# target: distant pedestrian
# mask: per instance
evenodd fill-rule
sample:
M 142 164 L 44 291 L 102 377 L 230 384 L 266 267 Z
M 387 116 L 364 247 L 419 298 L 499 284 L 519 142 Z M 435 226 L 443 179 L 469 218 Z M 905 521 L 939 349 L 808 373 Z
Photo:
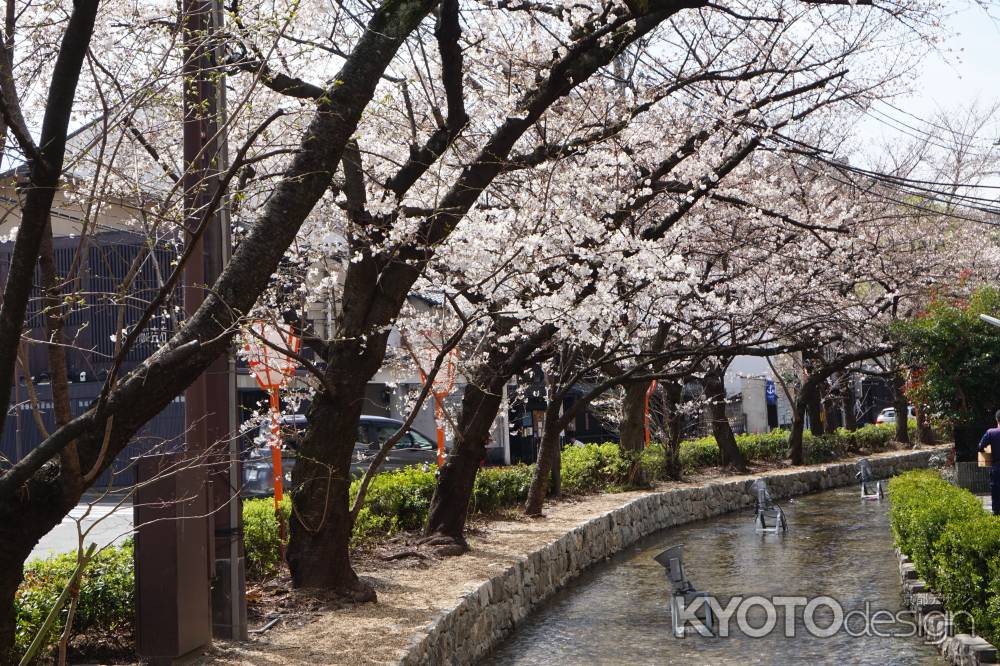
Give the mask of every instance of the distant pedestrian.
M 978 452 L 984 452 L 988 446 L 990 450 L 991 460 L 990 482 L 992 501 L 993 515 L 1000 515 L 1000 409 L 994 414 L 997 422 L 997 427 L 988 429 L 983 436 L 978 446 Z

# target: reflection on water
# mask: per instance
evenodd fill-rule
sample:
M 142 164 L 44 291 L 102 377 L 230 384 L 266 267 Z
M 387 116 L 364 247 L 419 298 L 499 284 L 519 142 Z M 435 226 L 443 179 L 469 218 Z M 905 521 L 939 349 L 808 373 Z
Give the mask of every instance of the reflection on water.
M 828 596 L 838 600 L 847 612 L 858 609 L 898 611 L 902 609 L 899 581 L 886 514 L 887 503 L 862 502 L 855 487 L 782 501 L 790 526 L 786 535 L 755 533 L 751 512 L 735 513 L 670 529 L 652 536 L 608 562 L 593 568 L 535 613 L 485 662 L 491 664 L 810 664 L 820 663 L 897 665 L 944 664 L 933 646 L 925 645 L 920 637 L 851 636 L 845 629 L 826 639 L 809 635 L 804 629 L 801 606 L 796 612 L 794 637 L 784 637 L 785 615 L 779 610 L 775 632 L 758 639 L 740 633 L 734 621 L 729 638 L 672 637 L 669 613 L 669 586 L 661 567 L 651 559 L 665 547 L 683 542 L 686 572 L 697 588 L 719 596 L 723 606 L 730 596 Z M 751 612 L 751 625 L 761 626 L 764 615 Z M 859 634 L 863 623 L 851 622 L 852 633 Z M 816 613 L 820 626 L 827 623 Z

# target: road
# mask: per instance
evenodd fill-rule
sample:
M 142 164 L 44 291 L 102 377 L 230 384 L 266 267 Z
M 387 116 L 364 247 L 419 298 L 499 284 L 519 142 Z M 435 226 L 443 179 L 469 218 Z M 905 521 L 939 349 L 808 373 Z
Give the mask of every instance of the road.
M 77 549 L 79 529 L 89 530 L 85 539 L 86 544 L 96 542 L 101 547 L 127 538 L 132 531 L 132 506 L 130 501 L 118 506 L 121 497 L 117 496 L 102 498 L 95 496 L 86 496 L 59 525 L 47 534 L 34 548 L 29 559 L 45 557 L 51 554 L 72 551 Z

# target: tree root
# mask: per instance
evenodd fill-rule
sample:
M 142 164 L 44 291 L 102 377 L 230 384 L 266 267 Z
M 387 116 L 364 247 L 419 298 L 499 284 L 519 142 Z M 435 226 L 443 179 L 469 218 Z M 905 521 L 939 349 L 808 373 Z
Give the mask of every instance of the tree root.
M 414 557 L 425 560 L 431 558 L 427 555 L 416 550 L 404 550 L 377 556 L 379 559 L 385 561 L 391 561 L 410 557 Z
M 439 556 L 445 557 L 462 555 L 470 549 L 464 538 L 457 538 L 450 536 L 438 534 L 433 534 L 418 541 L 419 544 L 434 547 L 434 553 Z
M 342 598 L 356 603 L 377 602 L 377 595 L 374 587 L 358 579 L 353 584 L 339 586 L 333 590 L 334 594 Z

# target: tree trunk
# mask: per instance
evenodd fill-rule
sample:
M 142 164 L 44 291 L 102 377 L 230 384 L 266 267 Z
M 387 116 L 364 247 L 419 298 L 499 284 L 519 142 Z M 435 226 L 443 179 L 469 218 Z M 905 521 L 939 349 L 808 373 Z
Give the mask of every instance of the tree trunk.
M 836 419 L 833 414 L 834 404 L 834 400 L 833 396 L 827 396 L 826 400 L 821 401 L 823 419 L 823 433 L 829 435 L 834 433 L 836 429 Z
M 896 415 L 895 432 L 895 438 L 897 442 L 904 444 L 910 444 L 908 424 L 908 401 L 904 390 L 905 380 L 901 372 L 896 372 L 893 376 L 893 402 Z
M 646 395 L 652 381 L 640 381 L 625 384 L 624 388 L 623 409 L 623 417 L 620 429 L 620 445 L 623 455 L 628 455 L 632 458 L 627 480 L 628 485 L 634 487 L 648 486 L 649 482 L 642 467 L 642 453 L 646 445 Z
M 919 403 L 915 406 L 916 416 L 916 430 L 917 440 L 920 444 L 927 445 L 931 445 L 935 443 L 933 430 L 930 424 L 927 412 L 926 405 Z
M 561 454 L 562 444 L 557 438 L 557 445 L 554 451 L 554 459 L 550 474 L 551 482 L 551 496 L 557 498 L 561 496 Z
M 363 345 L 357 341 L 365 336 L 345 335 L 344 339 L 330 347 L 327 355 L 328 367 L 337 369 L 327 373 L 327 385 L 316 393 L 308 414 L 309 426 L 300 446 L 293 472 L 292 512 L 287 560 L 295 587 L 322 587 L 357 601 L 375 600 L 375 590 L 358 579 L 350 563 L 349 551 L 353 524 L 350 513 L 348 492 L 351 480 L 350 470 L 363 402 L 355 397 L 363 395 L 367 383 L 383 361 L 388 332 L 368 336 Z
M 804 444 L 805 420 L 811 406 L 817 404 L 819 392 L 818 386 L 822 379 L 815 376 L 807 376 L 801 387 L 798 395 L 793 406 L 793 418 L 792 427 L 789 438 L 789 457 L 792 465 L 801 465 L 805 463 Z
M 287 560 L 295 587 L 322 587 L 359 601 L 375 600 L 375 591 L 369 586 L 359 581 L 350 563 L 349 546 L 353 524 L 349 511 L 348 491 L 350 483 L 349 470 L 361 408 L 360 400 L 338 405 L 325 393 L 318 393 L 311 406 L 308 415 L 310 426 L 301 444 L 293 472 L 293 510 L 290 522 L 290 539 L 287 551 Z
M 664 422 L 665 440 L 663 444 L 664 450 L 663 471 L 666 478 L 680 480 L 682 476 L 682 471 L 680 459 L 681 424 L 680 404 L 682 395 L 682 386 L 680 382 L 668 381 L 662 385 L 664 412 Z
M 816 388 L 810 392 L 807 403 L 810 431 L 813 436 L 820 436 L 824 434 L 824 429 L 822 415 L 822 404 L 819 390 Z
M 3 658 L 12 654 L 16 630 L 16 619 L 14 611 L 14 599 L 23 576 L 23 566 L 33 549 L 44 535 L 60 523 L 65 514 L 79 501 L 79 496 L 67 495 L 59 476 L 57 465 L 51 464 L 46 470 L 47 474 L 41 481 L 38 475 L 29 481 L 18 499 L 0 506 L 0 663 L 17 663 L 17 658 Z
M 464 550 L 467 546 L 464 536 L 464 529 L 476 477 L 482 460 L 486 453 L 486 446 L 494 421 L 501 405 L 503 385 L 510 379 L 505 375 L 491 372 L 488 385 L 484 387 L 476 381 L 466 385 L 454 444 L 446 462 L 441 469 L 430 507 L 425 536 L 429 537 L 428 542 L 440 545 L 453 544 Z M 484 378 L 481 371 L 479 378 Z
M 726 414 L 726 391 L 724 381 L 723 371 L 720 367 L 705 374 L 704 385 L 706 396 L 709 402 L 709 409 L 712 433 L 720 450 L 720 459 L 723 467 L 730 466 L 742 473 L 747 473 L 747 463 L 742 453 L 738 448 L 734 435 Z
M 503 389 L 513 376 L 522 370 L 530 358 L 555 333 L 555 326 L 546 326 L 521 342 L 498 344 L 497 338 L 510 332 L 511 321 L 500 321 L 493 324 L 492 338 L 485 361 L 472 372 L 464 393 L 454 444 L 446 462 L 440 471 L 431 504 L 425 534 L 427 543 L 458 545 L 454 552 L 465 549 L 464 529 L 475 480 L 495 418 L 501 406 Z
M 525 514 L 529 516 L 541 516 L 543 504 L 552 471 L 559 460 L 560 446 L 559 435 L 562 429 L 560 414 L 564 395 L 563 391 L 550 390 L 550 398 L 545 411 L 545 423 L 539 449 L 538 458 L 525 505 Z
M 852 432 L 858 429 L 857 417 L 855 411 L 855 398 L 852 385 L 848 382 L 843 391 L 841 397 L 842 405 L 844 416 L 844 425 L 846 429 Z
M 16 632 L 16 618 L 14 606 L 16 593 L 23 578 L 23 562 L 30 554 L 30 549 L 25 552 L 19 547 L 18 552 L 23 554 L 15 556 L 6 552 L 8 548 L 4 548 L 4 552 L 0 559 L 5 563 L 11 563 L 11 569 L 4 568 L 0 575 L 0 647 L 0 663 L 13 664 L 18 663 L 20 655 L 14 654 L 13 649 Z M 9 544 L 14 547 L 19 544 Z
M 56 426 L 61 427 L 72 419 L 71 401 L 68 380 L 68 367 L 63 332 L 63 319 L 61 290 L 55 264 L 51 220 L 48 220 L 40 248 L 39 261 L 39 272 L 44 292 L 45 325 L 47 344 L 46 350 L 48 363 Z M 75 443 L 69 443 L 60 456 L 60 470 L 63 483 L 68 485 L 68 492 L 82 494 L 82 473 Z
M 805 420 L 808 404 L 807 400 L 801 394 L 794 404 L 792 426 L 789 437 L 789 448 L 788 455 L 792 465 L 800 465 L 804 464 L 804 450 L 803 443 L 805 424 Z
M 628 451 L 641 451 L 645 446 L 645 417 L 646 393 L 651 383 L 650 381 L 628 382 L 624 387 L 624 393 L 622 409 L 623 413 L 622 420 L 619 431 L 621 449 Z

